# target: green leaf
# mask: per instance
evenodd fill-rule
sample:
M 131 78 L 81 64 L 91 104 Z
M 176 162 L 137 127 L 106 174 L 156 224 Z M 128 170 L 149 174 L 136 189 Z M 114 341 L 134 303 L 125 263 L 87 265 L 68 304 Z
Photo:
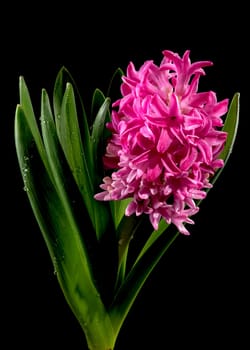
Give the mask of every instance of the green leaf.
M 142 220 L 143 220 L 141 216 L 138 220 L 138 216 L 137 218 L 136 215 L 126 216 L 124 215 L 119 225 L 117 230 L 118 250 L 118 267 L 116 284 L 115 289 L 119 287 L 119 286 L 123 281 L 126 273 L 126 269 L 127 257 L 129 246 L 131 240 L 141 224 Z
M 95 222 L 93 206 L 93 182 L 92 173 L 89 169 L 84 148 L 83 148 L 78 120 L 78 119 L 73 88 L 71 84 L 67 82 L 65 93 L 64 93 L 61 105 L 60 112 L 55 119 L 56 129 L 57 135 L 53 136 L 59 139 L 60 143 L 69 166 L 80 192 L 82 196 L 93 225 L 95 228 Z M 52 115 L 51 118 L 53 120 Z
M 137 258 L 135 262 L 135 265 L 145 253 L 160 236 L 162 233 L 166 231 L 169 226 L 165 220 L 163 219 L 162 218 L 159 224 L 158 230 L 154 230 L 144 245 Z
M 105 144 L 104 134 L 106 121 L 109 116 L 109 110 L 110 100 L 109 98 L 105 98 L 98 111 L 94 120 L 91 136 L 91 149 L 93 169 L 93 183 L 94 192 L 91 192 L 94 209 L 94 218 L 96 234 L 99 240 L 106 231 L 110 222 L 111 216 L 108 204 L 103 202 L 96 201 L 93 197 L 97 190 L 99 184 L 104 176 L 102 156 L 103 156 Z M 94 105 L 97 106 L 97 98 L 98 94 L 96 90 L 96 93 L 94 99 L 95 100 Z
M 235 93 L 229 106 L 228 112 L 224 123 L 223 130 L 224 131 L 228 133 L 228 134 L 225 146 L 222 151 L 219 157 L 221 159 L 224 161 L 224 166 L 217 171 L 211 182 L 214 184 L 217 179 L 218 179 L 225 167 L 232 152 L 235 142 L 238 129 L 239 122 L 240 100 L 240 93 Z
M 69 72 L 65 67 L 62 67 L 58 73 L 55 82 L 53 92 L 53 109 L 55 118 L 60 118 L 61 114 L 62 102 L 64 97 L 67 84 L 69 83 L 73 86 L 76 107 L 78 111 L 79 123 L 83 146 L 85 153 L 86 160 L 91 160 L 90 137 L 89 125 L 88 120 L 81 95 L 77 87 L 77 85 L 71 74 Z M 86 165 L 91 169 L 91 163 Z
M 95 89 L 92 97 L 91 112 L 91 119 L 94 123 L 94 121 L 98 112 L 100 108 L 104 102 L 106 98 L 100 89 Z
M 112 97 L 113 101 L 114 100 L 118 99 L 115 96 L 113 99 L 113 95 L 116 96 L 118 90 L 120 93 L 121 79 L 121 78 L 124 74 L 123 70 L 121 68 L 117 68 L 112 76 L 108 87 L 107 96 Z
M 62 180 L 57 172 L 61 168 L 56 160 L 57 152 L 52 140 L 56 140 L 55 133 L 55 127 L 52 120 L 50 106 L 45 91 L 42 92 L 42 125 L 45 144 L 45 148 L 48 152 L 45 159 L 45 152 L 42 158 L 32 131 L 30 127 L 30 114 L 26 115 L 22 105 L 17 106 L 15 117 L 15 142 L 18 160 L 27 195 L 33 211 L 47 246 L 54 268 L 55 273 L 64 295 L 68 303 L 83 329 L 90 349 L 109 348 L 111 349 L 114 343 L 114 337 L 111 323 L 95 284 L 87 251 L 81 238 L 80 232 L 69 202 L 64 192 Z M 52 172 L 48 172 L 46 165 L 48 161 L 51 165 Z M 51 173 L 56 176 L 53 182 L 51 178 Z
M 119 225 L 121 221 L 124 216 L 125 211 L 127 206 L 132 199 L 131 198 L 127 198 L 122 200 L 112 201 L 109 202 L 111 210 L 113 220 L 115 229 L 117 230 Z
M 110 99 L 106 98 L 103 102 L 98 111 L 95 118 L 92 129 L 91 138 L 91 143 L 93 160 L 93 164 L 95 164 L 95 175 L 96 175 L 100 174 L 101 178 L 98 177 L 96 184 L 99 184 L 102 179 L 103 175 L 103 166 L 102 157 L 104 153 L 105 147 L 105 142 L 106 140 L 104 139 L 105 125 L 109 117 L 109 113 Z
M 21 75 L 19 78 L 19 85 L 20 105 L 21 105 L 23 110 L 27 117 L 27 121 L 28 123 L 35 141 L 40 155 L 43 160 L 43 161 L 47 168 L 48 169 L 47 159 L 45 153 L 44 147 L 40 133 L 40 132 L 36 119 L 29 92 L 25 81 L 23 77 Z

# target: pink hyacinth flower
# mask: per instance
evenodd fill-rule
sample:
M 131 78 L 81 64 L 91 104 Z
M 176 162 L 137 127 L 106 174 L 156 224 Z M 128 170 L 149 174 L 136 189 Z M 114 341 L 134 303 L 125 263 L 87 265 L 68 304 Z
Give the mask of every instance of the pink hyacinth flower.
M 203 92 L 198 92 L 199 77 L 205 74 L 203 67 L 213 65 L 210 61 L 191 62 L 189 56 L 191 51 L 186 51 L 182 57 L 175 53 L 165 50 L 159 67 L 151 60 L 146 61 L 137 72 L 132 61 L 128 65 L 126 75 L 122 77 L 121 91 L 122 97 L 112 105 L 111 122 L 107 123 L 107 128 L 112 132 L 112 136 L 108 142 L 104 159 L 104 165 L 106 169 L 113 170 L 111 176 L 106 176 L 100 186 L 103 191 L 94 195 L 95 199 L 107 201 L 132 198 L 126 209 L 125 216 L 147 214 L 154 229 L 158 229 L 159 221 L 163 218 L 168 223 L 173 223 L 181 233 L 188 235 L 188 231 L 184 224 L 194 224 L 190 217 L 199 211 L 196 201 L 206 197 L 206 189 L 212 187 L 210 180 L 216 170 L 225 164 L 219 157 L 226 141 L 227 133 L 221 130 L 223 123 L 222 116 L 228 111 L 228 98 L 218 103 L 216 95 L 213 91 Z

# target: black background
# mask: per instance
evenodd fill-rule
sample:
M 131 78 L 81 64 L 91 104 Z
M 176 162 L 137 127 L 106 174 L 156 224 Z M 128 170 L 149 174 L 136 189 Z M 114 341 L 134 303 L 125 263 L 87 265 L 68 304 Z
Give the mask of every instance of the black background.
M 98 87 L 104 91 L 114 70 L 119 66 L 124 70 L 131 59 L 138 68 L 146 59 L 153 59 L 158 65 L 162 57 L 161 50 L 168 49 L 183 54 L 186 49 L 191 49 L 191 61 L 208 60 L 214 61 L 214 66 L 206 68 L 207 75 L 201 78 L 200 89 L 216 91 L 219 100 L 232 97 L 238 91 L 241 95 L 240 123 L 233 153 L 222 175 L 202 205 L 200 212 L 195 218 L 196 225 L 190 227 L 191 236 L 178 238 L 153 272 L 140 293 L 124 324 L 117 341 L 117 350 L 198 348 L 247 348 L 249 306 L 247 288 L 249 273 L 249 258 L 247 241 L 249 230 L 246 210 L 249 206 L 249 174 L 248 170 L 249 150 L 246 133 L 249 126 L 249 114 L 246 108 L 246 84 L 249 66 L 245 36 L 247 26 L 243 9 L 226 9 L 220 13 L 216 7 L 203 5 L 193 9 L 180 6 L 156 4 L 135 8 L 134 4 L 124 3 L 121 7 L 95 4 L 93 9 L 82 4 L 79 8 L 72 4 L 59 5 L 52 9 L 51 4 L 26 6 L 22 5 L 3 10 L 0 39 L 1 71 L 0 127 L 1 163 L 1 310 L 1 339 L 1 349 L 24 348 L 87 349 L 84 336 L 78 324 L 68 307 L 59 288 L 45 244 L 39 231 L 26 196 L 18 167 L 14 144 L 14 117 L 18 96 L 18 78 L 23 75 L 31 92 L 35 106 L 39 106 L 41 88 L 46 88 L 50 95 L 57 72 L 64 64 L 75 78 L 87 105 L 94 88 Z

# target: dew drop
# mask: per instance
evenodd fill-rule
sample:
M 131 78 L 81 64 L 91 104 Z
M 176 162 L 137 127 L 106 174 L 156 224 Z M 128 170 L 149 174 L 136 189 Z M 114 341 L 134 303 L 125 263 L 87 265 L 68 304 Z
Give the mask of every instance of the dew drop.
M 26 186 L 24 186 L 23 189 L 25 192 L 29 192 L 31 190 Z
M 56 275 L 58 271 L 57 270 L 57 259 L 54 255 L 53 260 L 54 272 L 53 270 L 54 275 Z
M 121 245 L 123 244 L 124 240 L 125 239 L 121 239 L 118 241 L 118 245 L 122 246 Z

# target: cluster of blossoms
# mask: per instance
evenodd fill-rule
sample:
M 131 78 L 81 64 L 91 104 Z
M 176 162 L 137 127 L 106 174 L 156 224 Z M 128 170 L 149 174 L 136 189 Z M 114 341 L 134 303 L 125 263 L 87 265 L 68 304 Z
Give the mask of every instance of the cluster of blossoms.
M 199 77 L 205 74 L 203 67 L 212 65 L 211 61 L 202 61 L 191 63 L 189 49 L 184 53 L 183 57 L 166 49 L 159 67 L 151 60 L 146 61 L 137 72 L 132 61 L 128 65 L 126 74 L 122 78 L 121 91 L 122 97 L 112 105 L 111 123 L 106 124 L 112 135 L 108 142 L 104 159 L 104 167 L 113 171 L 110 176 L 105 177 L 100 187 L 103 191 L 95 195 L 95 199 L 107 201 L 131 198 L 125 212 L 127 216 L 134 214 L 138 215 L 147 214 L 154 229 L 157 230 L 161 218 L 165 219 L 167 223 L 173 223 L 182 234 L 189 234 L 184 223 L 194 224 L 190 217 L 199 211 L 196 201 L 206 197 L 206 189 L 212 187 L 210 180 L 216 170 L 224 165 L 223 161 L 218 157 L 226 141 L 227 133 L 221 130 L 223 123 L 222 116 L 228 111 L 228 98 L 218 103 L 216 95 L 213 91 L 203 92 L 198 92 Z

